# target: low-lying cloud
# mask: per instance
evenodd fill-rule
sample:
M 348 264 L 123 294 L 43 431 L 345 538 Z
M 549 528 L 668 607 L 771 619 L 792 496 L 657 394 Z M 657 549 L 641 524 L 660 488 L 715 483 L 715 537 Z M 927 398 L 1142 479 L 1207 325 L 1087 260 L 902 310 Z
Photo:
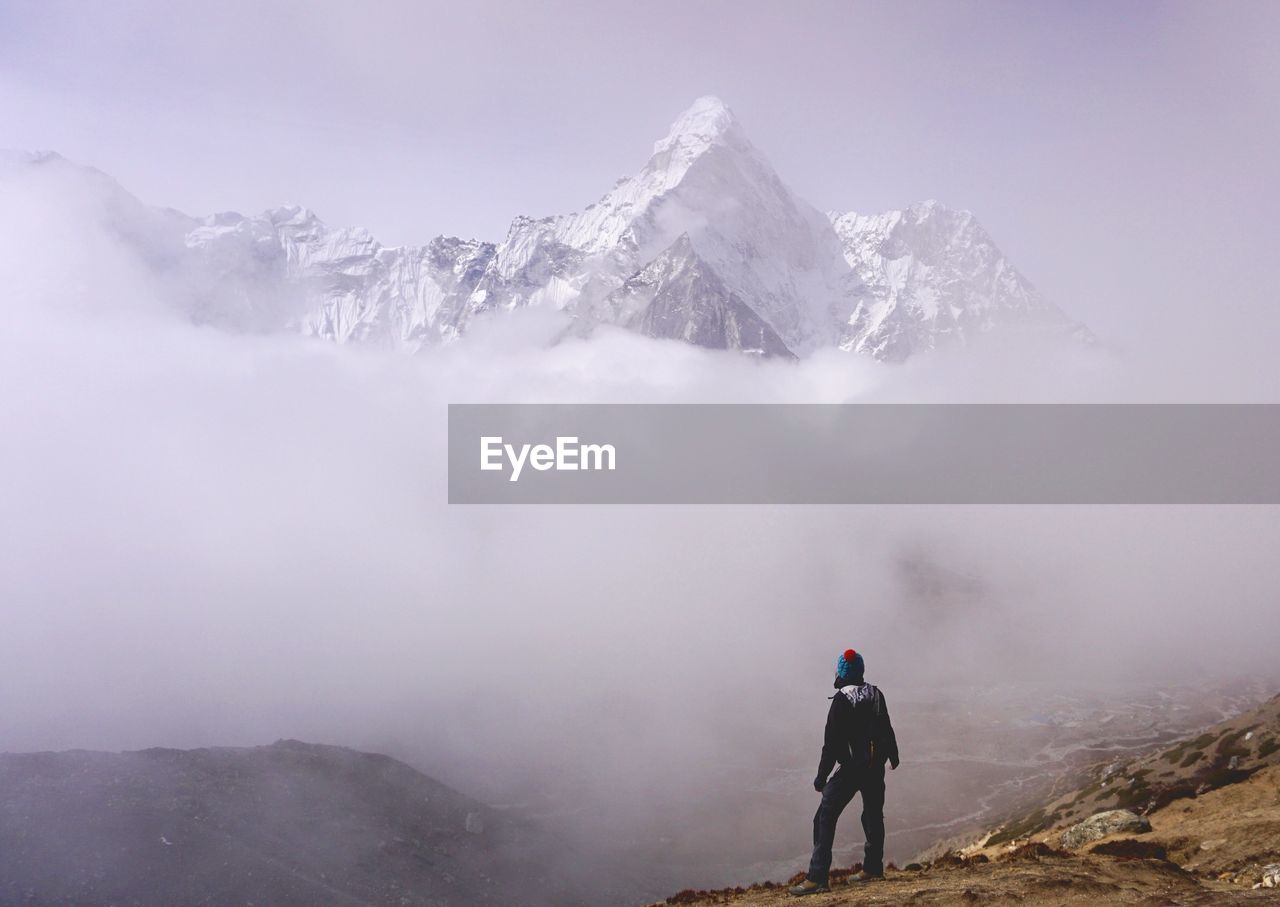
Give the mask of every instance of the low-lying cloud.
M 445 502 L 445 404 L 466 401 L 837 401 L 1133 398 L 1130 367 L 1113 352 L 1000 348 L 936 355 L 896 368 L 829 351 L 800 362 L 764 362 L 611 331 L 555 344 L 556 316 L 533 311 L 483 325 L 465 342 L 412 357 L 349 349 L 294 337 L 233 334 L 191 325 L 167 303 L 165 283 L 67 198 L 6 186 L 0 236 L 5 329 L 0 336 L 0 598 L 5 604 L 0 646 L 0 750 L 251 744 L 292 736 L 414 754 L 422 767 L 483 795 L 534 797 L 545 782 L 640 823 L 655 808 L 653 794 L 694 796 L 727 758 L 750 759 L 801 733 L 815 745 L 835 653 L 851 644 L 866 652 L 870 676 L 891 691 L 977 681 L 1181 680 L 1261 669 L 1275 659 L 1279 525 L 1273 508 L 450 508 Z

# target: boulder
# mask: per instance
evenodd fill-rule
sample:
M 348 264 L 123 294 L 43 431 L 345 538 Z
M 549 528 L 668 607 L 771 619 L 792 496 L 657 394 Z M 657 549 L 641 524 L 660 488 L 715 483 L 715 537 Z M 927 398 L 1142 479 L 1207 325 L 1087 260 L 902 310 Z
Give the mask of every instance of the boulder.
M 1280 888 L 1280 863 L 1273 863 L 1263 867 L 1262 874 L 1261 886 L 1265 888 Z
M 1061 839 L 1063 847 L 1073 849 L 1116 833 L 1145 833 L 1151 830 L 1150 822 L 1146 818 L 1124 809 L 1116 809 L 1096 814 L 1067 829 L 1063 834 Z

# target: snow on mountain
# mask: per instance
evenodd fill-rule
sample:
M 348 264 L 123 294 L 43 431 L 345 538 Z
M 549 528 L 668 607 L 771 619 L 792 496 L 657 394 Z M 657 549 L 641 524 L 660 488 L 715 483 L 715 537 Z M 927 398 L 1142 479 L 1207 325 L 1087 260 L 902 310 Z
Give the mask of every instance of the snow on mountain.
M 713 349 L 732 349 L 764 356 L 795 357 L 775 330 L 740 297 L 726 286 L 713 269 L 698 255 L 688 234 L 682 234 L 676 241 L 608 297 L 613 321 L 652 337 L 676 339 Z
M 677 119 L 637 174 L 620 179 L 599 201 L 579 212 L 543 218 L 516 217 L 500 244 L 440 236 L 422 247 L 385 247 L 362 228 L 330 228 L 305 207 L 276 208 L 250 218 L 228 212 L 199 219 L 147 208 L 104 175 L 51 156 L 30 156 L 16 163 L 82 170 L 104 184 L 103 218 L 151 264 L 169 276 L 192 319 L 239 331 L 291 331 L 339 342 L 415 350 L 463 337 L 476 316 L 526 307 L 548 307 L 571 317 L 578 335 L 604 323 L 710 348 L 739 350 L 762 356 L 797 356 L 828 345 L 889 361 L 959 342 L 1008 324 L 1088 337 L 1010 265 L 971 214 L 928 202 L 877 215 L 824 215 L 790 192 L 723 102 L 704 96 Z
M 214 215 L 186 234 L 185 242 L 203 276 L 195 285 L 215 290 L 212 299 L 202 301 L 195 312 L 199 320 L 250 330 L 294 330 L 342 343 L 368 343 L 415 350 L 430 343 L 454 339 L 460 307 L 471 293 L 495 250 L 492 244 L 440 236 L 423 247 L 384 247 L 362 228 L 331 229 L 306 208 L 276 208 L 251 219 L 235 214 Z
M 902 360 L 911 354 L 953 343 L 963 343 L 998 326 L 1016 326 L 1073 333 L 1088 341 L 1092 336 L 1049 302 L 1011 265 L 970 212 L 952 210 L 931 199 L 902 210 L 873 215 L 850 213 L 829 215 L 855 280 L 851 294 L 855 306 L 841 329 L 839 348 L 889 360 Z

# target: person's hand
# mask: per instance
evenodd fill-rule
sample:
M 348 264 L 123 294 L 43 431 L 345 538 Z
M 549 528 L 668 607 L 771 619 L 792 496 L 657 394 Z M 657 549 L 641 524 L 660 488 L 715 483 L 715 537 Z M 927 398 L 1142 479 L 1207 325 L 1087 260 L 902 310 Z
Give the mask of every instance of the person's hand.
M 816 777 L 814 781 L 814 790 L 820 793 L 824 790 L 826 781 L 821 777 Z

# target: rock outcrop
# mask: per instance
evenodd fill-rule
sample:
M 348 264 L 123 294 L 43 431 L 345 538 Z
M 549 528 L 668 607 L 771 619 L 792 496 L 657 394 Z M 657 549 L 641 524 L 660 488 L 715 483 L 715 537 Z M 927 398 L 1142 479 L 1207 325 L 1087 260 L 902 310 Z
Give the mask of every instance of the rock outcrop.
M 1260 886 L 1264 888 L 1280 888 L 1280 863 L 1272 863 L 1263 868 Z
M 1073 826 L 1063 833 L 1061 838 L 1062 846 L 1069 849 L 1074 849 L 1113 834 L 1122 833 L 1142 834 L 1151 831 L 1151 825 L 1149 820 L 1126 809 L 1117 809 L 1096 814 Z

